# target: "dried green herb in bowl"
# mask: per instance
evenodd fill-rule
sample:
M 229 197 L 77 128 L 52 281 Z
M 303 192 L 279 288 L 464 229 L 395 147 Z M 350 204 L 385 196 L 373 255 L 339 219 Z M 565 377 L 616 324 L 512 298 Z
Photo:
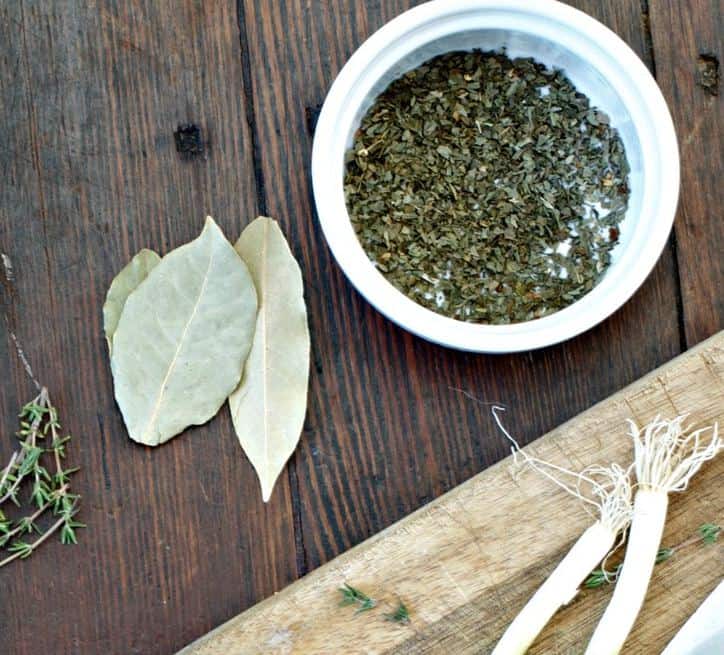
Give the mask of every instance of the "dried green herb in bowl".
M 509 59 L 505 54 L 477 51 L 448 53 L 432 59 L 391 83 L 366 114 L 347 154 L 345 181 L 346 201 L 354 229 L 368 256 L 392 284 L 418 303 L 441 314 L 463 321 L 492 324 L 507 324 L 535 319 L 562 309 L 582 297 L 598 283 L 609 264 L 628 202 L 628 166 L 622 141 L 605 114 L 592 106 L 561 71 L 552 71 L 530 58 Z

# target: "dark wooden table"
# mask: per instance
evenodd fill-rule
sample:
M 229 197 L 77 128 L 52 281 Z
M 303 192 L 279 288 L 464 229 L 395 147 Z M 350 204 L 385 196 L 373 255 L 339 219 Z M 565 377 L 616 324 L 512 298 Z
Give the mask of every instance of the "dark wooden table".
M 0 251 L 12 264 L 12 275 L 2 274 L 0 338 L 0 462 L 10 456 L 18 407 L 31 397 L 32 388 L 15 351 L 17 339 L 42 383 L 48 386 L 74 439 L 67 458 L 82 467 L 74 483 L 84 498 L 80 518 L 88 525 L 77 546 L 45 545 L 30 558 L 0 569 L 0 652 L 7 654 L 167 654 L 502 458 L 508 449 L 495 433 L 488 409 L 459 391 L 508 404 L 511 429 L 526 443 L 723 327 L 722 102 L 716 87 L 704 88 L 721 55 L 721 4 L 715 0 L 579 0 L 573 3 L 620 33 L 655 74 L 671 106 L 682 150 L 682 196 L 674 233 L 654 272 L 632 300 L 604 324 L 561 346 L 514 356 L 477 356 L 445 350 L 407 334 L 379 315 L 351 288 L 331 258 L 314 215 L 309 173 L 313 126 L 318 108 L 337 71 L 367 35 L 414 3 L 406 0 L 201 0 L 0 0 Z M 279 218 L 303 267 L 314 347 L 309 412 L 301 443 L 269 504 L 262 504 L 256 478 L 233 433 L 228 412 L 155 450 L 130 442 L 114 402 L 101 321 L 101 305 L 112 275 L 142 246 L 165 252 L 197 235 L 207 212 L 233 237 L 259 212 Z M 181 155 L 174 133 L 182 123 L 199 126 L 203 145 Z

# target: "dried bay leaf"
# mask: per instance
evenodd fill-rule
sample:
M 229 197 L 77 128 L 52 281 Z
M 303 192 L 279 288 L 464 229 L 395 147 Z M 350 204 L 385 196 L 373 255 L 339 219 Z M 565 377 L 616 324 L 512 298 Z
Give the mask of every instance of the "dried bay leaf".
M 259 476 L 264 502 L 268 501 L 277 478 L 298 443 L 306 412 L 310 354 L 310 340 L 301 271 L 276 221 L 260 216 L 244 230 L 235 247 L 248 266 L 255 284 L 259 300 L 259 308 L 254 339 L 239 387 L 229 398 L 233 423 L 241 444 Z
M 145 280 L 151 270 L 161 261 L 161 257 L 154 251 L 142 248 L 118 274 L 112 282 L 107 294 L 103 308 L 104 330 L 109 349 L 111 352 L 113 336 L 115 332 L 128 296 Z
M 203 231 L 197 239 L 169 253 L 153 268 L 144 282 L 129 295 L 114 334 L 111 361 L 116 397 L 132 440 L 152 446 L 165 442 L 191 425 L 202 424 L 215 415 L 224 401 L 239 383 L 243 365 L 253 338 L 257 306 L 254 284 L 244 263 L 212 219 L 207 218 Z

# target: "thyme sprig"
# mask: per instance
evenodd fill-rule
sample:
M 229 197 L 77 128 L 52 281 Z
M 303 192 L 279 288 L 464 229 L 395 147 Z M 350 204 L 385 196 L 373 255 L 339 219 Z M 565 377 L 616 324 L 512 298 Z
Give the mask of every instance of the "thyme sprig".
M 339 606 L 359 605 L 355 613 L 359 613 L 373 609 L 377 605 L 376 601 L 368 596 L 364 593 L 348 584 L 345 582 L 343 587 L 339 588 L 339 590 L 342 595 L 342 599 Z
M 722 530 L 722 526 L 717 525 L 710 523 L 706 523 L 700 526 L 694 536 L 675 547 L 667 547 L 659 549 L 655 560 L 655 564 L 659 564 L 666 561 L 682 548 L 701 542 L 707 545 L 715 544 Z M 584 583 L 584 587 L 591 589 L 597 588 L 607 584 L 613 583 L 617 580 L 623 565 L 619 564 L 609 571 L 603 567 L 593 571 Z
M 77 543 L 76 529 L 86 526 L 75 519 L 78 509 L 79 496 L 70 491 L 70 477 L 78 468 L 64 468 L 65 447 L 71 436 L 61 436 L 61 427 L 56 409 L 51 401 L 46 388 L 42 388 L 39 394 L 30 402 L 24 405 L 19 415 L 20 428 L 18 433 L 19 447 L 12 455 L 9 462 L 0 472 L 0 567 L 18 559 L 23 559 L 29 556 L 53 534 L 58 533 L 63 544 Z M 28 513 L 19 518 L 11 519 L 2 511 L 2 506 L 11 503 Z M 41 527 L 40 520 L 47 514 L 51 514 L 56 519 L 46 528 Z M 30 486 L 24 500 L 20 492 L 24 489 L 23 482 Z

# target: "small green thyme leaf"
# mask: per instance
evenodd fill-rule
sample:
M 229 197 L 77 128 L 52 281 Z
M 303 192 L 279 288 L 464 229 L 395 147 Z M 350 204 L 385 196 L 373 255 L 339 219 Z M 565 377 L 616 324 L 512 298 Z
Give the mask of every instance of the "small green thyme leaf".
M 655 563 L 658 564 L 664 562 L 670 558 L 674 554 L 675 550 L 672 548 L 663 548 L 658 551 L 656 556 Z
M 404 625 L 409 624 L 410 620 L 409 612 L 407 608 L 401 600 L 394 612 L 390 613 L 384 615 L 386 620 L 392 622 Z
M 22 560 L 27 557 L 31 554 L 33 549 L 32 545 L 24 541 L 16 540 L 8 547 L 8 551 L 12 553 L 17 553 Z
M 708 545 L 714 544 L 717 540 L 721 531 L 722 531 L 722 527 L 711 523 L 705 523 L 699 527 L 698 531 L 700 535 L 703 542 Z
M 716 542 L 722 530 L 721 526 L 710 523 L 704 523 L 699 527 L 695 536 L 674 547 L 668 547 L 662 548 L 657 552 L 655 563 L 659 564 L 664 562 L 671 558 L 677 551 L 685 547 L 701 542 L 705 544 L 710 545 Z M 602 568 L 596 569 L 592 572 L 583 584 L 585 588 L 592 589 L 600 587 L 606 584 L 614 583 L 617 579 L 622 568 L 622 564 L 618 564 L 612 571 L 606 571 Z
M 616 582 L 622 569 L 623 564 L 618 564 L 613 570 L 608 571 L 601 568 L 593 570 L 584 583 L 584 588 L 592 589 Z M 675 552 L 675 548 L 661 548 L 657 553 L 655 563 L 658 564 L 664 562 L 670 558 Z
M 605 573 L 602 569 L 595 569 L 589 576 L 584 583 L 584 587 L 591 589 L 597 588 L 609 583 L 611 582 L 610 574 Z
M 342 599 L 340 602 L 340 606 L 347 606 L 357 604 L 358 606 L 356 613 L 358 613 L 370 610 L 376 606 L 376 601 L 357 589 L 346 583 L 339 590 L 342 595 Z

